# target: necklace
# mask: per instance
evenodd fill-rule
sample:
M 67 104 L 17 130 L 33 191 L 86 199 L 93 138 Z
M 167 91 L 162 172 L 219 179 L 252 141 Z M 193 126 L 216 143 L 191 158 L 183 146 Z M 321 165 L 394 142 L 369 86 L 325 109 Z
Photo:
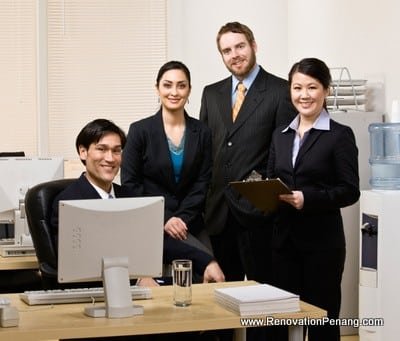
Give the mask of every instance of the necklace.
M 167 137 L 168 146 L 170 151 L 171 152 L 176 155 L 179 155 L 183 153 L 185 140 L 185 130 L 184 132 L 180 142 L 178 146 L 177 146 Z

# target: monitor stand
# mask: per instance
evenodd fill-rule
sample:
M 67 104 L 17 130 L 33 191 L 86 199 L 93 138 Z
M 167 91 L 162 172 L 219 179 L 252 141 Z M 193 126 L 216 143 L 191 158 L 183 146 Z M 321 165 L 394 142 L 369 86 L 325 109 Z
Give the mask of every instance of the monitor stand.
M 14 225 L 14 236 L 11 243 L 0 242 L 0 255 L 3 257 L 28 256 L 34 256 L 36 255 L 32 240 L 26 219 L 24 204 L 21 201 L 20 208 L 15 210 L 13 215 L 14 217 L 13 221 Z
M 130 290 L 130 286 L 128 266 L 128 258 L 124 257 L 104 257 L 102 261 L 103 282 L 104 290 L 104 296 L 105 306 L 96 306 L 94 305 L 85 307 L 84 313 L 91 317 L 97 317 L 120 318 L 131 317 L 135 315 L 142 315 L 144 312 L 143 306 L 132 305 L 132 296 Z
M 0 248 L 1 246 L 2 245 L 13 245 L 15 241 L 15 239 L 13 238 L 1 238 L 0 241 Z

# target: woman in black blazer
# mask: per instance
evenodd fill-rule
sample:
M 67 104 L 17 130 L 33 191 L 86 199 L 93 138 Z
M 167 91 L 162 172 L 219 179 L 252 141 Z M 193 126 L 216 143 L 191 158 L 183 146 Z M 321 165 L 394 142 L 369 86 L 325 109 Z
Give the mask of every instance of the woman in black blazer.
M 314 58 L 306 58 L 293 65 L 289 75 L 289 82 L 292 101 L 299 113 L 289 126 L 283 126 L 276 129 L 273 136 L 268 164 L 267 176 L 271 178 L 279 177 L 293 190 L 292 194 L 281 195 L 282 204 L 276 215 L 273 238 L 273 250 L 275 284 L 300 295 L 301 299 L 327 310 L 329 318 L 335 319 L 339 316 L 341 296 L 341 281 L 345 258 L 345 239 L 340 208 L 353 204 L 359 199 L 358 153 L 352 128 L 339 124 L 331 119 L 326 109 L 325 99 L 328 94 L 331 81 L 329 69 L 324 62 Z M 339 325 L 327 325 L 308 328 L 308 340 L 340 340 Z
M 186 66 L 180 62 L 170 61 L 162 66 L 157 74 L 156 87 L 162 107 L 155 115 L 131 124 L 122 157 L 121 176 L 122 184 L 131 187 L 137 196 L 165 196 L 165 233 L 171 237 L 180 240 L 186 240 L 190 234 L 198 236 L 204 228 L 203 214 L 206 195 L 211 175 L 211 132 L 205 124 L 188 116 L 184 109 L 191 91 L 190 73 Z

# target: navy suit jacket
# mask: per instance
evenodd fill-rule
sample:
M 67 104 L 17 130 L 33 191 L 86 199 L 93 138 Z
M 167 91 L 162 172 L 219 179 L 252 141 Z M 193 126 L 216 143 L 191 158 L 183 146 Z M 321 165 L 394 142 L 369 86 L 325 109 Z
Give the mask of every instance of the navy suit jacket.
M 52 226 L 55 245 L 58 245 L 58 228 L 59 206 L 59 200 L 70 200 L 93 199 L 101 199 L 101 197 L 94 187 L 89 182 L 83 173 L 76 181 L 72 183 L 60 193 L 56 197 L 53 202 L 51 220 L 51 226 Z M 133 196 L 132 192 L 128 189 L 120 186 L 114 183 L 113 186 L 116 197 L 131 197 Z
M 203 215 L 206 196 L 211 175 L 211 132 L 202 122 L 190 117 L 185 113 L 186 129 L 185 133 L 184 158 L 179 182 L 176 183 L 166 135 L 164 130 L 161 109 L 155 115 L 131 124 L 122 157 L 121 176 L 122 185 L 132 188 L 137 196 L 165 196 L 165 222 L 174 216 L 182 219 L 188 227 L 190 233 L 197 235 L 204 227 Z
M 311 129 L 309 135 L 300 148 L 293 168 L 292 161 L 292 150 L 295 133 L 292 129 L 282 132 L 285 126 L 279 127 L 274 133 L 271 145 L 267 174 L 271 178 L 279 177 L 293 190 L 299 190 L 303 192 L 304 198 L 304 206 L 300 211 L 288 204 L 282 202 L 276 216 L 276 221 L 273 238 L 274 247 L 279 248 L 289 245 L 294 245 L 298 248 L 303 250 L 335 248 L 345 248 L 343 225 L 340 208 L 353 204 L 359 199 L 358 151 L 353 132 L 350 128 L 330 119 L 330 130 L 321 130 Z
M 289 89 L 287 81 L 270 74 L 261 68 L 246 95 L 235 122 L 232 122 L 232 81 L 231 77 L 205 87 L 202 96 L 200 119 L 210 127 L 212 132 L 212 146 L 213 164 L 211 186 L 207 197 L 205 217 L 207 228 L 210 234 L 218 234 L 224 229 L 228 215 L 229 208 L 236 218 L 244 227 L 257 227 L 265 228 L 268 219 L 228 185 L 230 181 L 239 181 L 244 179 L 254 170 L 261 174 L 265 177 L 270 143 L 273 131 L 276 127 L 282 124 L 288 124 L 295 116 L 295 110 L 289 99 Z
M 194 271 L 200 274 L 203 274 L 205 268 L 213 259 L 213 257 L 203 251 L 189 245 L 181 241 L 173 239 L 166 235 L 164 235 L 163 263 L 170 264 L 173 259 L 183 258 L 192 260 Z M 83 173 L 77 180 L 70 185 L 54 199 L 51 220 L 51 224 L 54 232 L 55 240 L 55 245 L 58 245 L 58 221 L 59 201 L 64 200 L 98 199 L 102 199 L 101 198 L 97 191 L 88 181 Z M 135 196 L 130 187 L 120 186 L 114 183 L 113 186 L 116 197 L 133 197 Z

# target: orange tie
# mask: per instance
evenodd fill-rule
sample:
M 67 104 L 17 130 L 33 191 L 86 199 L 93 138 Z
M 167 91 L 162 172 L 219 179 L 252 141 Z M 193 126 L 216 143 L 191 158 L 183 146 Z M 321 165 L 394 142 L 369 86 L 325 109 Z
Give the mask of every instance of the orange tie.
M 244 100 L 245 96 L 246 89 L 243 83 L 239 82 L 237 88 L 236 100 L 232 110 L 232 119 L 234 123 L 236 119 L 241 106 Z

